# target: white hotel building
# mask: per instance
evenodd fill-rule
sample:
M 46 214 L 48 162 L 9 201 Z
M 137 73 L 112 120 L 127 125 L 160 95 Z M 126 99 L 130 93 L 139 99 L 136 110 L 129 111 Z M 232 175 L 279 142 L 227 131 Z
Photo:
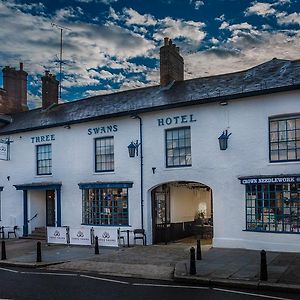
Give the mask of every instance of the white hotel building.
M 27 236 L 37 227 L 55 226 L 96 227 L 131 229 L 142 228 L 146 230 L 148 244 L 173 240 L 192 234 L 195 227 L 195 214 L 201 215 L 209 229 L 213 226 L 213 246 L 288 251 L 300 251 L 300 62 L 274 59 L 246 71 L 183 81 L 183 60 L 175 46 L 167 38 L 161 50 L 161 85 L 98 96 L 58 105 L 57 92 L 58 82 L 49 72 L 43 78 L 43 107 L 26 111 L 26 72 L 6 67 L 4 71 L 4 89 L 0 90 L 0 131 L 2 158 L 0 162 L 0 226 L 11 226 L 16 225 L 20 228 L 19 235 Z M 130 158 L 128 146 L 132 141 L 131 150 L 138 150 L 138 156 Z M 221 150 L 220 143 L 228 141 L 228 148 Z M 21 71 L 24 77 L 17 77 Z

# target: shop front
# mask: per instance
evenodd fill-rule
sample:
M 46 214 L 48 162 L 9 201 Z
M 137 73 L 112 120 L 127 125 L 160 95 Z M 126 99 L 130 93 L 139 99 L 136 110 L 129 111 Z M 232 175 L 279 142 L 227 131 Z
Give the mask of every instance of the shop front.
M 212 194 L 212 190 L 207 186 L 201 183 L 193 182 L 177 181 L 179 182 L 171 182 L 162 184 L 151 190 L 152 206 L 152 223 L 153 243 L 167 243 L 171 241 L 175 241 L 181 239 L 191 236 L 196 236 L 207 239 L 211 239 L 213 235 L 213 217 Z
M 300 234 L 300 175 L 281 175 L 277 176 L 252 176 L 239 178 L 244 186 L 245 184 L 246 204 L 246 231 L 278 233 Z
M 15 185 L 16 190 L 23 190 L 23 236 L 27 236 L 33 232 L 36 228 L 57 227 L 61 227 L 61 183 L 35 183 L 27 184 Z

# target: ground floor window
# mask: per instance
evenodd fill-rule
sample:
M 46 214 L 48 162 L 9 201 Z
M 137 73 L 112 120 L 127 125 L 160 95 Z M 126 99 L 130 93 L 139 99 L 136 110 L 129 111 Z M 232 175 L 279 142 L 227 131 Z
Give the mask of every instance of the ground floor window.
M 277 232 L 296 233 L 300 233 L 300 183 L 290 183 L 278 184 L 269 183 L 265 184 L 246 184 L 246 229 L 256 231 Z
M 83 224 L 90 225 L 128 225 L 128 188 L 98 188 L 96 189 L 83 189 L 83 214 L 82 218 L 83 220 Z

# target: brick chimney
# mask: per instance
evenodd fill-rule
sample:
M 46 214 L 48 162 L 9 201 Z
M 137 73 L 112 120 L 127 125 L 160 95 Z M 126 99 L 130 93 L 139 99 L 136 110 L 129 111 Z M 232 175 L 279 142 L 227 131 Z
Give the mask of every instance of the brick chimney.
M 49 71 L 45 71 L 45 75 L 42 78 L 42 109 L 46 109 L 55 104 L 58 104 L 58 90 L 59 82 L 53 74 L 49 73 Z
M 5 99 L 6 113 L 11 113 L 20 112 L 28 110 L 27 103 L 27 79 L 28 73 L 23 70 L 23 63 L 20 63 L 20 70 L 7 66 L 2 70 L 3 74 L 3 87 L 6 92 Z
M 172 40 L 165 36 L 164 41 L 164 45 L 160 49 L 160 83 L 163 87 L 167 85 L 173 81 L 184 81 L 184 62 L 183 58 L 179 53 L 179 47 L 172 43 Z

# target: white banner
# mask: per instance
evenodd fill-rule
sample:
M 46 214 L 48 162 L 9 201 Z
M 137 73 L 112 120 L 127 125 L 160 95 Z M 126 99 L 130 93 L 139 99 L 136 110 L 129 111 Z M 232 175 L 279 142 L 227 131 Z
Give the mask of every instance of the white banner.
M 47 227 L 47 243 L 63 244 L 67 244 L 67 228 L 65 227 Z
M 70 228 L 69 232 L 70 238 L 70 244 L 77 245 L 91 245 L 91 232 L 90 228 Z
M 8 160 L 8 148 L 9 146 L 7 142 L 2 140 L 0 140 L 0 160 Z
M 118 247 L 117 229 L 111 229 L 96 227 L 98 228 L 94 228 L 94 237 L 98 236 L 98 242 L 99 246 L 105 246 L 114 247 Z

